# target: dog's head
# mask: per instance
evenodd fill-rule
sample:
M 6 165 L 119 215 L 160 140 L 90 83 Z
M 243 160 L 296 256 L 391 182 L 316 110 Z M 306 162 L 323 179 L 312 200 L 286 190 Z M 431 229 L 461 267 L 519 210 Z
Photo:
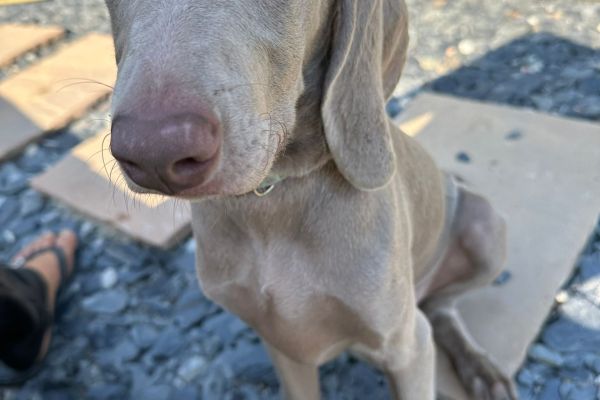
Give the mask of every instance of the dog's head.
M 254 190 L 272 171 L 289 175 L 299 174 L 330 153 L 342 175 L 355 186 L 362 189 L 374 189 L 385 185 L 394 173 L 395 161 L 384 105 L 400 75 L 404 60 L 407 40 L 405 7 L 402 0 L 106 0 L 111 15 L 119 73 L 113 97 L 111 149 L 125 173 L 132 189 L 142 192 L 157 192 L 187 198 L 243 194 Z

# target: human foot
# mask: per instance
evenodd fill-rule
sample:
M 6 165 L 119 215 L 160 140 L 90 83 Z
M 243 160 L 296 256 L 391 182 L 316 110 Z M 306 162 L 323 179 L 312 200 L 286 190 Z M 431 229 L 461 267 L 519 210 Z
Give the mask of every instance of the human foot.
M 74 267 L 74 255 L 77 245 L 77 239 L 75 233 L 69 230 L 63 230 L 59 234 L 49 233 L 44 234 L 18 252 L 13 259 L 14 264 L 22 264 L 23 268 L 32 270 L 38 273 L 45 283 L 48 289 L 48 308 L 53 312 L 57 292 L 62 282 L 68 279 L 72 272 Z M 56 248 L 62 250 L 66 258 L 67 276 L 62 276 L 60 265 L 60 261 L 55 253 L 51 251 L 44 251 L 42 250 Z
M 7 364 L 17 366 L 22 369 L 27 365 L 41 361 L 48 351 L 51 337 L 53 315 L 58 291 L 72 273 L 74 266 L 74 255 L 77 244 L 77 239 L 73 231 L 65 230 L 58 234 L 48 233 L 41 236 L 36 240 L 22 249 L 13 259 L 13 264 L 22 265 L 22 270 L 34 272 L 43 281 L 43 287 L 36 285 L 20 287 L 18 297 L 30 298 L 40 298 L 41 306 L 34 307 L 33 314 L 28 301 L 19 307 L 24 307 L 21 312 L 23 316 L 17 319 L 23 321 L 28 320 L 37 321 L 24 336 L 23 340 L 4 350 L 3 359 Z M 28 315 L 38 316 L 36 317 L 24 318 Z M 14 321 L 15 325 L 19 321 Z

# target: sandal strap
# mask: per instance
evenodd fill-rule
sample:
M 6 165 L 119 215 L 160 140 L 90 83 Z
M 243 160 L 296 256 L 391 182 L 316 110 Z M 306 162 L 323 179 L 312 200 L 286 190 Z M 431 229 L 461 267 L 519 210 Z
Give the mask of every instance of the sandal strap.
M 64 285 L 68 280 L 69 276 L 69 271 L 67 259 L 66 255 L 63 249 L 59 247 L 55 246 L 45 247 L 34 252 L 27 257 L 25 259 L 22 265 L 26 265 L 28 261 L 29 261 L 42 254 L 50 252 L 54 254 L 57 259 L 59 268 L 60 275 L 60 283 L 57 292 L 57 298 L 59 293 L 61 293 Z

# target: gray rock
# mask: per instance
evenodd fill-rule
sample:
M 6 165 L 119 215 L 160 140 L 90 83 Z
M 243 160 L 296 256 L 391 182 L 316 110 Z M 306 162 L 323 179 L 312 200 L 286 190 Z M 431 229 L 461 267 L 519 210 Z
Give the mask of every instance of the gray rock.
M 584 352 L 588 349 L 595 349 L 600 348 L 600 336 L 596 330 L 586 327 L 566 318 L 561 318 L 549 324 L 542 333 L 543 342 L 556 351 L 561 352 Z
M 537 400 L 537 396 L 534 395 L 534 390 L 528 387 L 524 387 L 518 384 L 517 389 L 517 398 L 520 400 Z
M 48 212 L 46 212 L 39 216 L 39 220 L 41 225 L 43 226 L 47 226 L 51 224 L 55 223 L 59 220 L 60 220 L 61 215 L 58 211 L 54 210 Z
M 564 368 L 574 370 L 580 369 L 584 366 L 585 360 L 585 355 L 583 359 L 580 354 L 563 354 L 564 363 L 563 366 Z
M 264 398 L 259 392 L 256 388 L 250 385 L 243 385 L 235 389 L 235 392 L 231 393 L 231 398 L 236 400 L 240 399 L 247 400 L 263 400 Z
M 588 118 L 596 119 L 600 118 L 600 96 L 596 96 L 592 97 L 587 97 L 582 99 L 578 101 L 574 108 L 575 113 Z
M 140 350 L 134 343 L 127 339 L 122 341 L 115 347 L 108 351 L 101 353 L 98 358 L 99 362 L 104 365 L 120 365 L 124 363 L 135 359 L 138 355 Z
M 350 394 L 357 399 L 382 399 L 386 397 L 389 392 L 385 382 L 382 376 L 372 368 L 361 362 L 352 367 L 349 374 L 346 378 L 345 388 L 348 394 Z
M 36 192 L 31 191 L 20 197 L 19 201 L 20 205 L 20 211 L 19 213 L 20 217 L 27 217 L 33 214 L 40 212 L 43 208 L 45 204 L 45 200 Z
M 178 329 L 174 327 L 170 327 L 161 334 L 152 348 L 152 356 L 154 359 L 161 360 L 167 359 L 172 357 L 180 351 L 187 343 L 186 339 Z
M 244 342 L 240 342 L 237 347 L 224 350 L 214 361 L 214 363 L 225 367 L 231 370 L 236 379 L 241 382 L 254 383 L 260 382 L 269 385 L 273 385 L 276 381 L 275 373 L 271 361 L 262 345 L 254 344 L 249 344 Z
M 79 229 L 79 236 L 84 239 L 89 240 L 96 231 L 96 227 L 95 224 L 89 221 L 83 221 Z
M 586 281 L 599 275 L 600 275 L 600 256 L 596 255 L 587 255 L 583 257 L 580 263 L 579 268 L 579 276 L 581 280 Z
M 560 399 L 560 395 L 559 390 L 561 383 L 559 379 L 555 378 L 551 378 L 547 381 L 546 381 L 541 391 L 538 396 L 538 400 L 556 400 Z
M 8 246 L 6 245 L 11 245 L 15 243 L 17 239 L 16 240 L 16 236 L 13 231 L 9 230 L 10 229 L 6 229 L 4 230 L 3 230 L 1 235 L 0 238 L 4 247 Z
M 28 182 L 27 175 L 22 172 L 12 163 L 8 163 L 3 166 L 0 170 L 0 194 L 9 196 L 14 195 L 21 192 L 27 188 Z
M 126 396 L 127 390 L 125 386 L 117 384 L 102 384 L 93 386 L 88 390 L 87 394 L 86 399 L 93 400 L 123 400 Z
M 4 226 L 18 214 L 19 207 L 19 203 L 16 198 L 6 197 L 4 201 L 0 207 L 0 226 Z
M 505 270 L 493 281 L 493 285 L 496 286 L 502 286 L 509 282 L 512 278 L 512 273 L 509 271 Z
M 581 286 L 577 286 L 577 291 L 584 294 L 584 296 L 579 295 L 573 296 L 565 303 L 560 305 L 559 310 L 560 314 L 583 326 L 591 329 L 600 330 L 600 307 L 597 305 L 600 304 L 600 290 L 598 286 L 600 283 L 600 277 L 594 281 L 588 280 Z M 598 304 L 593 303 L 598 300 Z
M 471 55 L 477 50 L 477 46 L 476 44 L 473 40 L 466 38 L 468 39 L 464 39 L 459 42 L 457 47 L 459 52 L 463 55 L 467 56 Z
M 168 400 L 171 390 L 170 386 L 164 385 L 157 385 L 149 387 L 142 390 L 140 394 L 137 398 L 145 400 Z
M 131 328 L 130 334 L 134 343 L 141 349 L 144 350 L 152 346 L 156 341 L 158 339 L 159 333 L 155 326 L 149 324 L 137 324 Z
M 186 309 L 177 313 L 177 315 L 175 319 L 177 324 L 185 330 L 189 329 L 193 326 L 197 325 L 205 319 L 208 315 L 209 307 L 205 304 L 200 304 L 198 306 Z
M 24 156 L 19 160 L 19 167 L 25 171 L 33 173 L 39 173 L 52 162 L 52 156 L 46 152 L 41 151 L 38 145 L 34 143 L 30 145 L 26 148 Z
M 155 297 L 147 298 L 141 301 L 141 309 L 150 314 L 155 315 L 166 315 L 173 309 L 169 301 L 161 296 L 157 296 Z
M 211 359 L 215 357 L 219 353 L 223 347 L 223 343 L 221 339 L 217 336 L 213 334 L 209 334 L 207 335 L 203 335 L 204 337 L 202 341 L 202 345 L 204 353 Z
M 76 398 L 75 397 L 71 395 L 67 389 L 57 388 L 53 388 L 43 392 L 43 396 L 42 394 L 44 400 L 73 400 Z
M 563 382 L 560 388 L 560 398 L 566 400 L 586 400 L 595 399 L 598 391 L 596 387 L 591 383 L 576 384 L 571 382 Z
M 67 345 L 62 347 L 60 351 L 52 353 L 52 357 L 48 357 L 48 362 L 52 365 L 61 369 L 65 369 L 65 365 L 66 365 L 72 360 L 78 360 L 82 358 L 86 349 L 88 349 L 90 345 L 89 339 L 84 336 L 78 336 L 73 339 L 69 341 Z M 64 323 L 61 323 L 60 327 L 62 331 Z
M 97 295 L 101 290 L 101 280 L 98 274 L 93 273 L 91 274 L 82 274 L 78 276 L 80 284 L 80 289 L 81 293 L 85 296 L 93 295 Z
M 586 355 L 591 357 L 587 358 L 586 359 L 586 366 L 595 373 L 595 374 L 600 375 L 600 356 L 596 354 L 597 355 Z
M 570 381 L 579 382 L 591 382 L 594 378 L 594 374 L 589 370 L 585 368 L 562 368 L 558 371 L 561 379 Z
M 506 135 L 506 140 L 509 141 L 517 141 L 522 139 L 524 135 L 522 131 L 518 130 L 513 130 Z
M 222 340 L 225 345 L 231 344 L 247 327 L 243 322 L 236 317 L 228 313 L 224 312 L 209 319 L 203 324 L 202 329 L 208 332 L 216 334 Z
M 110 314 L 116 314 L 122 312 L 127 306 L 128 301 L 126 292 L 120 289 L 116 289 L 98 293 L 89 297 L 84 299 L 82 303 L 83 308 L 92 312 Z
M 116 245 L 112 245 L 107 247 L 105 251 L 106 255 L 118 262 L 122 264 L 129 265 L 139 265 L 143 264 L 147 257 L 147 253 L 133 245 Z
M 179 368 L 177 372 L 178 376 L 184 381 L 188 383 L 192 382 L 199 377 L 205 374 L 208 369 L 208 362 L 204 357 L 200 356 L 192 356 L 183 362 Z
M 527 387 L 529 387 L 533 386 L 536 381 L 536 377 L 529 369 L 525 368 L 524 368 L 518 373 L 517 377 L 517 381 L 521 384 Z
M 228 385 L 227 379 L 226 379 L 224 374 L 220 368 L 212 368 L 207 378 L 203 381 L 202 390 L 202 400 L 221 400 L 225 397 Z
M 600 92 L 600 78 L 597 76 L 591 76 L 584 79 L 580 80 L 578 84 L 578 88 L 580 89 L 583 94 L 588 95 L 597 96 Z
M 465 152 L 459 152 L 456 156 L 456 160 L 459 162 L 467 164 L 471 162 L 471 157 Z
M 12 223 L 8 224 L 7 230 L 11 231 L 17 238 L 22 237 L 37 230 L 40 225 L 39 223 L 39 219 L 34 216 L 30 216 L 30 217 L 22 219 L 13 219 Z
M 388 115 L 392 118 L 394 118 L 399 115 L 402 110 L 402 107 L 400 102 L 397 98 L 393 98 L 387 103 L 386 110 Z
M 528 353 L 529 357 L 537 361 L 542 362 L 554 367 L 559 367 L 563 365 L 564 361 L 563 357 L 558 353 L 541 344 L 535 344 L 530 348 Z
M 189 386 L 179 389 L 173 389 L 169 397 L 169 400 L 196 400 L 200 399 L 200 391 L 196 387 Z
M 208 301 L 204 296 L 200 289 L 197 286 L 193 285 L 189 288 L 177 299 L 176 308 L 180 310 L 186 309 L 192 307 L 196 307 Z
M 553 97 L 541 95 L 539 96 L 534 96 L 536 95 L 532 96 L 531 95 L 531 99 L 536 108 L 542 111 L 549 111 L 553 109 L 555 105 L 555 102 Z
M 194 269 L 195 265 L 195 253 L 190 251 L 185 251 L 173 260 L 168 263 L 167 266 L 171 270 L 180 272 Z
M 142 368 L 138 365 L 133 365 L 129 368 L 131 376 L 131 387 L 130 394 L 129 398 L 134 399 L 143 399 L 143 393 L 146 388 L 152 386 L 152 382 L 150 378 Z
M 133 270 L 127 269 L 120 272 L 119 275 L 121 281 L 128 285 L 139 282 L 143 281 L 149 277 L 153 272 L 149 269 L 141 269 Z
M 114 287 L 118 281 L 118 276 L 116 270 L 113 268 L 108 268 L 101 272 L 100 277 L 100 286 L 104 289 L 110 289 Z

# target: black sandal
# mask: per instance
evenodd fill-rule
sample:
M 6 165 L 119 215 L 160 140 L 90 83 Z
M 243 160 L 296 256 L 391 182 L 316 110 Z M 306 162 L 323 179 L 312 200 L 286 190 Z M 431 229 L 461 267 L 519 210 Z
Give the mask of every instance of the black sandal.
M 38 273 L 29 269 L 22 268 L 28 261 L 44 253 L 51 252 L 57 257 L 61 277 L 55 301 L 55 309 L 63 289 L 69 283 L 70 278 L 66 255 L 60 247 L 52 246 L 35 251 L 22 262 L 18 268 L 0 268 L 0 386 L 15 386 L 23 383 L 38 372 L 46 355 L 40 358 L 40 351 L 45 336 L 53 321 L 53 313 L 48 308 L 47 300 L 48 290 L 46 283 Z

